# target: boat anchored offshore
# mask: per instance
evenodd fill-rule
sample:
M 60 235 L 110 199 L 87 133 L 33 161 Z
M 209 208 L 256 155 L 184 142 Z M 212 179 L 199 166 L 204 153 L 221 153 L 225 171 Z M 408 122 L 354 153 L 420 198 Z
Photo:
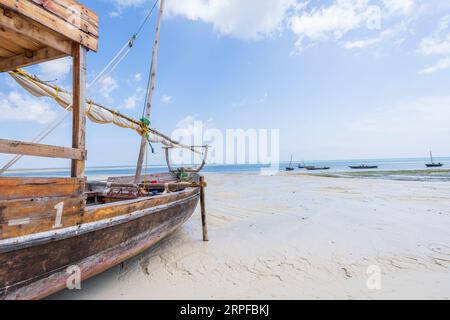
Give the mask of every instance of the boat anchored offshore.
M 40 299 L 63 289 L 72 275 L 68 270 L 76 265 L 81 282 L 142 252 L 173 232 L 191 217 L 200 200 L 204 241 L 208 239 L 207 232 L 204 199 L 205 180 L 199 173 L 205 164 L 208 146 L 187 146 L 179 143 L 150 127 L 151 104 L 155 85 L 159 35 L 165 0 L 161 0 L 160 9 L 145 109 L 145 117 L 139 121 L 102 106 L 86 98 L 86 54 L 88 50 L 97 51 L 98 39 L 98 17 L 93 11 L 74 0 L 43 1 L 39 0 L 21 0 L 18 7 L 16 1 L 0 0 L 0 72 L 9 72 L 16 82 L 36 97 L 51 97 L 67 111 L 73 111 L 72 148 L 47 145 L 39 143 L 58 123 L 54 124 L 31 143 L 0 139 L 0 153 L 17 155 L 0 173 L 0 175 L 24 155 L 67 159 L 71 160 L 71 178 L 0 177 L 0 299 Z M 109 123 L 133 130 L 142 137 L 136 175 L 127 177 L 111 177 L 105 182 L 87 182 L 85 176 L 85 163 L 87 156 L 85 145 L 85 127 L 86 117 L 97 123 Z M 73 57 L 73 94 L 30 75 L 19 68 L 59 58 L 66 56 Z M 146 174 L 144 159 L 151 148 L 151 142 L 164 144 L 166 158 L 169 169 L 167 173 L 151 175 Z M 173 169 L 169 160 L 169 152 L 174 148 L 187 149 L 202 156 L 202 162 L 198 167 Z M 137 37 L 136 33 L 123 47 L 130 48 Z M 69 18 L 67 8 L 73 9 Z M 117 66 L 118 62 L 107 66 Z
M 434 168 L 443 167 L 443 164 L 441 163 L 435 163 L 433 158 L 432 151 L 430 151 L 430 157 L 431 163 L 427 164 L 426 163 L 426 167 L 430 168 Z
M 306 166 L 305 169 L 309 171 L 315 171 L 326 170 L 330 170 L 330 167 L 322 167 L 310 166 Z
M 379 167 L 375 165 L 370 166 L 372 165 L 360 165 L 358 166 L 349 166 L 349 168 L 354 169 L 366 170 L 369 169 L 376 169 Z
M 291 154 L 291 157 L 290 162 L 288 167 L 286 167 L 286 171 L 293 171 L 295 170 L 293 166 L 292 165 L 293 157 Z

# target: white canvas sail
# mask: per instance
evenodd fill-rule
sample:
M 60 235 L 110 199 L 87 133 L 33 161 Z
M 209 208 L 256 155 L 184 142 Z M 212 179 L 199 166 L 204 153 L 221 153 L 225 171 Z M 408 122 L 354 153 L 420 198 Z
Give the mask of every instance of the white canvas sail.
M 152 143 L 160 143 L 168 147 L 173 147 L 186 148 L 198 153 L 191 146 L 187 146 L 174 141 L 154 129 L 148 128 L 142 125 L 140 121 L 131 118 L 123 115 L 113 110 L 104 107 L 90 100 L 86 100 L 85 108 L 87 117 L 93 122 L 101 124 L 113 124 L 120 127 L 131 129 L 142 135 L 149 133 L 149 141 Z M 40 80 L 31 76 L 22 70 L 18 70 L 9 73 L 12 78 L 22 87 L 35 97 L 48 97 L 54 99 L 59 105 L 65 109 L 69 107 L 71 111 L 72 99 L 72 94 L 56 86 Z

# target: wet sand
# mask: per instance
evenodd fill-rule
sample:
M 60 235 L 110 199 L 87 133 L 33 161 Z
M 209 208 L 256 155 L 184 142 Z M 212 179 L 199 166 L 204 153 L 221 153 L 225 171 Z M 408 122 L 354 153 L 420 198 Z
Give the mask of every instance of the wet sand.
M 250 174 L 207 174 L 207 205 L 210 242 L 201 242 L 201 225 L 199 212 L 181 228 L 147 252 L 83 283 L 80 291 L 64 291 L 50 298 L 55 299 L 418 299 L 450 299 L 450 183 L 334 178 L 300 175 L 261 176 Z M 369 290 L 366 284 L 368 279 L 367 268 L 374 265 L 381 269 L 381 290 Z

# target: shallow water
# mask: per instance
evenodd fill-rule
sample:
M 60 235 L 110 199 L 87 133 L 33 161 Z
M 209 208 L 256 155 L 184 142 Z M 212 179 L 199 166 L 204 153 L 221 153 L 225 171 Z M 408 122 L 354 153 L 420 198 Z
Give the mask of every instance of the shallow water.
M 389 159 L 347 160 L 325 161 L 305 161 L 306 165 L 325 167 L 330 167 L 330 170 L 320 172 L 309 172 L 304 169 L 298 169 L 299 162 L 295 162 L 293 165 L 296 169 L 293 173 L 309 173 L 313 174 L 330 173 L 360 172 L 369 173 L 378 172 L 374 174 L 367 175 L 367 177 L 378 178 L 385 178 L 399 180 L 431 180 L 450 181 L 450 158 L 436 158 L 434 162 L 440 162 L 444 164 L 444 168 L 434 170 L 431 175 L 424 165 L 430 161 L 428 158 L 409 158 L 407 159 Z M 207 165 L 202 172 L 209 173 L 257 173 L 270 166 L 255 164 L 244 164 L 240 165 Z M 91 179 L 97 179 L 101 177 L 124 175 L 133 175 L 135 171 L 135 166 L 119 166 L 115 167 L 86 167 L 86 175 Z M 57 177 L 68 176 L 71 171 L 67 168 L 59 169 L 44 169 L 11 171 L 5 175 L 7 176 Z M 358 165 L 362 164 L 371 165 L 378 165 L 380 168 L 373 170 L 351 170 L 348 166 Z M 400 171 L 410 170 L 423 170 L 423 172 L 412 173 L 408 176 L 402 173 L 400 177 L 392 173 L 387 174 L 383 171 Z M 153 166 L 149 168 L 148 173 L 156 173 L 167 172 L 167 166 Z M 280 172 L 284 172 L 288 162 L 282 162 L 277 166 Z M 352 176 L 346 174 L 343 176 Z

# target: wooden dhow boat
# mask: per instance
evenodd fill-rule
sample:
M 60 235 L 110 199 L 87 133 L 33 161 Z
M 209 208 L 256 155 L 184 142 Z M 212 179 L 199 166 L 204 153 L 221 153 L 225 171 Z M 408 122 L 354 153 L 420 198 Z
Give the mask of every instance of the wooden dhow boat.
M 3 171 L 24 155 L 71 159 L 71 177 L 66 178 L 0 177 L 0 299 L 40 299 L 66 288 L 70 277 L 77 274 L 82 281 L 102 272 L 142 252 L 174 231 L 192 216 L 200 199 L 203 225 L 203 238 L 207 241 L 207 234 L 204 205 L 204 178 L 198 174 L 205 164 L 207 147 L 202 147 L 203 162 L 196 168 L 171 168 L 169 160 L 170 150 L 174 148 L 186 148 L 199 153 L 198 149 L 180 144 L 149 127 L 152 96 L 155 82 L 159 32 L 165 0 L 161 1 L 155 44 L 145 118 L 138 121 L 86 99 L 86 50 L 96 51 L 98 39 L 98 17 L 93 11 L 74 0 L 0 0 L 0 72 L 8 72 L 23 87 L 36 96 L 51 97 L 73 115 L 73 135 L 71 148 L 40 144 L 41 139 L 37 139 L 32 143 L 0 139 L 0 153 L 18 155 Z M 85 145 L 85 118 L 101 123 L 111 123 L 135 130 L 142 138 L 136 175 L 129 177 L 113 177 L 104 182 L 87 182 L 85 176 L 85 163 L 87 156 Z M 19 68 L 66 56 L 73 56 L 73 95 L 30 75 Z M 143 160 L 150 142 L 164 144 L 170 171 L 164 174 L 148 175 L 143 172 Z

